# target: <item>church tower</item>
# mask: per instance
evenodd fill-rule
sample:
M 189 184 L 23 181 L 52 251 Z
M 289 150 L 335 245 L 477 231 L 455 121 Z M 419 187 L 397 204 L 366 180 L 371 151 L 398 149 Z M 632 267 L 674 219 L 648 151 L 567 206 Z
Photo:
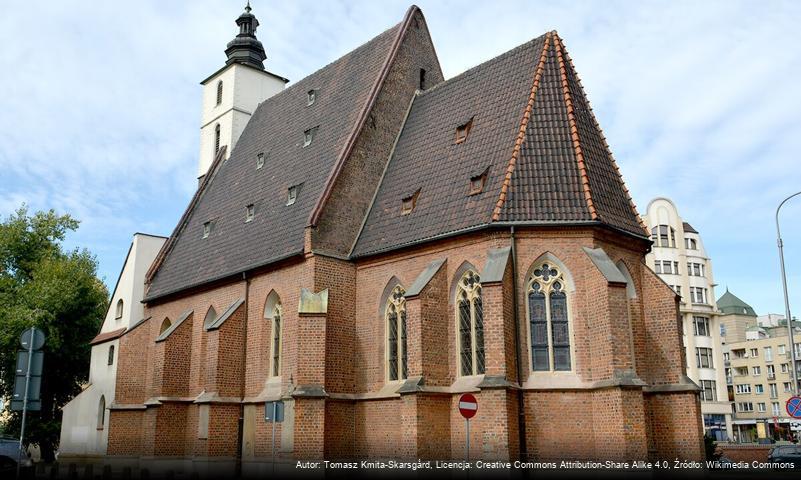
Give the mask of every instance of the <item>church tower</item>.
M 283 90 L 288 80 L 266 70 L 263 63 L 267 57 L 263 46 L 256 36 L 256 30 L 259 24 L 248 2 L 243 13 L 235 20 L 240 32 L 228 43 L 225 51 L 227 58 L 225 65 L 201 82 L 203 93 L 198 177 L 202 178 L 207 172 L 220 148 L 227 146 L 227 155 L 229 155 L 248 121 L 260 102 Z

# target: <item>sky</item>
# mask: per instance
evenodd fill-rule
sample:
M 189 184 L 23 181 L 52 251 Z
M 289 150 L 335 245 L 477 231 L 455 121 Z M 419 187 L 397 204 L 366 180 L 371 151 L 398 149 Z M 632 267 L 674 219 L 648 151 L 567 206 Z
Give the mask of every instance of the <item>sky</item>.
M 727 287 L 761 313 L 784 313 L 774 219 L 775 209 L 783 198 L 801 190 L 801 160 L 797 145 L 801 139 L 801 1 L 579 1 L 419 1 L 447 79 L 554 28 L 566 45 L 638 209 L 643 213 L 652 198 L 665 195 L 676 203 L 681 216 L 699 231 L 712 261 L 718 298 Z M 97 256 L 101 278 L 113 289 L 134 231 L 169 236 L 195 190 L 199 143 L 201 80 L 225 64 L 224 45 L 236 35 L 234 20 L 244 8 L 244 0 L 155 1 L 40 0 L 35 3 L 0 0 L 0 64 L 5 65 L 0 84 L 0 214 L 4 219 L 24 202 L 33 210 L 52 208 L 80 219 L 80 229 L 67 237 L 67 247 L 86 247 Z M 402 20 L 408 1 L 251 1 L 261 25 L 256 33 L 267 49 L 266 69 L 292 80 L 301 79 Z M 801 316 L 801 195 L 783 206 L 781 220 L 793 315 Z

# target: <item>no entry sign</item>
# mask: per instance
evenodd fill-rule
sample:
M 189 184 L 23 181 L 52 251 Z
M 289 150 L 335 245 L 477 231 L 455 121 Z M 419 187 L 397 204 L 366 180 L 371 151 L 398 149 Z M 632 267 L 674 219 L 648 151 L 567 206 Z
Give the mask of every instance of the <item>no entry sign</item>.
M 477 411 L 478 407 L 477 399 L 471 393 L 467 393 L 462 395 L 459 399 L 459 410 L 462 416 L 467 419 L 474 417 Z
M 801 397 L 797 396 L 792 396 L 786 403 L 786 410 L 789 415 L 794 418 L 801 418 Z

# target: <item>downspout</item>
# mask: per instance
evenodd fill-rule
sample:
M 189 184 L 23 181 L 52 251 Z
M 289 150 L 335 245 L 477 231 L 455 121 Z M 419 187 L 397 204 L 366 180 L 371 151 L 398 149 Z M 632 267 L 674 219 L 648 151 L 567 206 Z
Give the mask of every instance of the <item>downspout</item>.
M 246 339 L 248 322 L 249 294 L 250 280 L 247 275 L 247 272 L 242 272 L 242 278 L 245 283 L 244 306 L 245 310 L 243 330 L 243 340 L 242 350 L 243 354 L 242 359 L 242 374 L 241 383 L 244 397 L 245 384 L 246 360 L 247 351 L 246 349 L 247 343 Z M 243 435 L 244 423 L 244 403 L 240 402 L 239 416 L 238 421 L 237 443 L 236 466 L 236 473 L 235 478 L 242 478 Z
M 525 427 L 525 422 L 524 399 L 522 385 L 523 374 L 522 369 L 520 339 L 520 329 L 518 313 L 517 284 L 517 264 L 515 243 L 515 226 L 510 226 L 510 251 L 512 262 L 511 266 L 512 272 L 513 316 L 515 332 L 515 346 L 516 364 L 517 382 L 520 387 L 517 397 L 518 403 L 518 423 L 519 445 L 520 459 L 525 460 L 527 456 L 527 447 Z

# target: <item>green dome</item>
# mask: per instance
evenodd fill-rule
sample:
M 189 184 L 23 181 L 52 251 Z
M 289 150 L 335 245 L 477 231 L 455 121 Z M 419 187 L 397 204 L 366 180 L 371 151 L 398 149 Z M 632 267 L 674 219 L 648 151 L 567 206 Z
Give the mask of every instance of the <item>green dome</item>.
M 724 314 L 733 314 L 751 316 L 757 316 L 752 307 L 730 292 L 729 292 L 728 287 L 726 291 L 717 301 L 718 309 Z

